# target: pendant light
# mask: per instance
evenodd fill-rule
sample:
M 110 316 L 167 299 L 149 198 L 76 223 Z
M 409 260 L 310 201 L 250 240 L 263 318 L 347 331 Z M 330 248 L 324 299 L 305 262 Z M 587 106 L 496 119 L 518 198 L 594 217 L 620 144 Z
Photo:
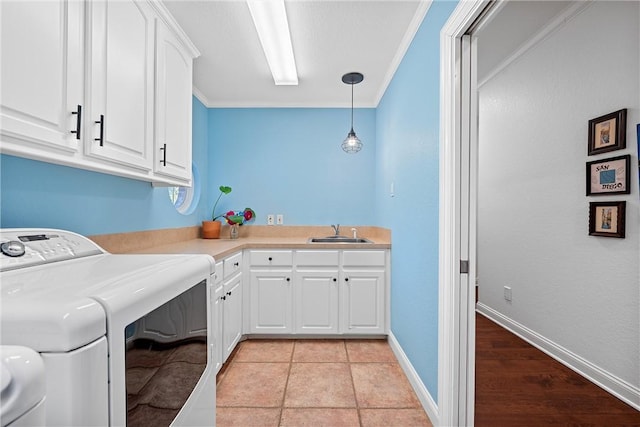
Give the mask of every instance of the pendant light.
M 342 143 L 342 149 L 347 153 L 355 153 L 359 152 L 362 148 L 363 144 L 357 136 L 353 128 L 353 85 L 357 84 L 363 81 L 363 74 L 356 72 L 352 72 L 346 74 L 342 76 L 343 83 L 351 85 L 351 129 L 346 138 Z

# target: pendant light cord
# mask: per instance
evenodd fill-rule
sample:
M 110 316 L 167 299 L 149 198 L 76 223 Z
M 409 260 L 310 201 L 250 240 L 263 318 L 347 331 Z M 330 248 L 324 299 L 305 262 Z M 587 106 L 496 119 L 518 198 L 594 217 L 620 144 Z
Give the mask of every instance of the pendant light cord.
M 353 102 L 354 97 L 353 94 L 354 89 L 354 85 L 355 84 L 351 83 L 352 93 L 351 114 L 351 131 L 353 131 L 353 111 L 354 107 Z

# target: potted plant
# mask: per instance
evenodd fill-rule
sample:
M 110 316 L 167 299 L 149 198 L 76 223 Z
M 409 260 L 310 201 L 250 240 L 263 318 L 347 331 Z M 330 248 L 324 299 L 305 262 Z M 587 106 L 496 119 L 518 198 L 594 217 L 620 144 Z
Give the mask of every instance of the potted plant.
M 221 222 L 217 221 L 218 218 L 224 217 L 227 214 L 215 215 L 216 208 L 219 201 L 223 194 L 229 194 L 232 190 L 232 188 L 228 186 L 219 186 L 220 193 L 214 205 L 212 212 L 212 220 L 208 221 L 202 221 L 202 237 L 206 239 L 216 239 L 220 237 Z

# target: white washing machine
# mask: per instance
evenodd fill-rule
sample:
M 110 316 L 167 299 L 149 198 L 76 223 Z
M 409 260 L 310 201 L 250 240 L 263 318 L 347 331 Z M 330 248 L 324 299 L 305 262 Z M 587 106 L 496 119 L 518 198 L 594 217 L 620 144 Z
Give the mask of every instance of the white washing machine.
M 215 421 L 215 374 L 212 363 L 213 345 L 210 307 L 212 275 L 215 271 L 215 259 L 206 255 L 121 255 L 109 254 L 89 239 L 69 231 L 46 229 L 2 229 L 0 233 L 0 344 L 25 346 L 38 352 L 44 363 L 46 382 L 46 424 L 54 426 L 131 426 L 144 423 L 144 417 L 155 419 L 155 425 L 213 425 Z M 177 390 L 168 390 L 164 412 L 154 413 L 152 407 L 163 399 L 161 388 L 167 384 L 184 384 Z M 160 363 L 188 364 L 188 369 L 165 367 Z M 189 371 L 189 379 L 170 377 L 184 371 Z M 161 378 L 151 374 L 157 371 L 169 377 Z M 143 364 L 156 357 L 152 367 Z
M 28 348 L 17 346 L 0 346 L 0 422 L 2 427 L 32 427 L 45 425 L 45 377 L 44 364 L 39 354 Z

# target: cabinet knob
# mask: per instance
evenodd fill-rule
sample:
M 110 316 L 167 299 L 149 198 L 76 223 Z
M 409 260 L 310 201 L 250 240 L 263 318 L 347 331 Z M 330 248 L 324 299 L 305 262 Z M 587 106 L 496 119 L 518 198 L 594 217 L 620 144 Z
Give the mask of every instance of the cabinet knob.
M 348 282 L 349 280 L 348 276 L 347 278 L 346 276 L 345 281 Z
M 226 296 L 223 295 L 221 298 L 222 300 L 226 300 Z
M 288 276 L 286 279 L 287 282 L 290 282 L 290 278 Z
M 230 291 L 225 294 L 230 296 L 232 293 L 231 291 Z
M 239 262 L 235 262 L 234 265 L 236 267 L 240 266 L 239 265 Z
M 268 261 L 272 261 L 273 259 L 274 258 L 270 257 L 269 256 Z
M 334 283 L 335 282 L 337 281 L 337 278 L 334 278 L 332 279 Z

